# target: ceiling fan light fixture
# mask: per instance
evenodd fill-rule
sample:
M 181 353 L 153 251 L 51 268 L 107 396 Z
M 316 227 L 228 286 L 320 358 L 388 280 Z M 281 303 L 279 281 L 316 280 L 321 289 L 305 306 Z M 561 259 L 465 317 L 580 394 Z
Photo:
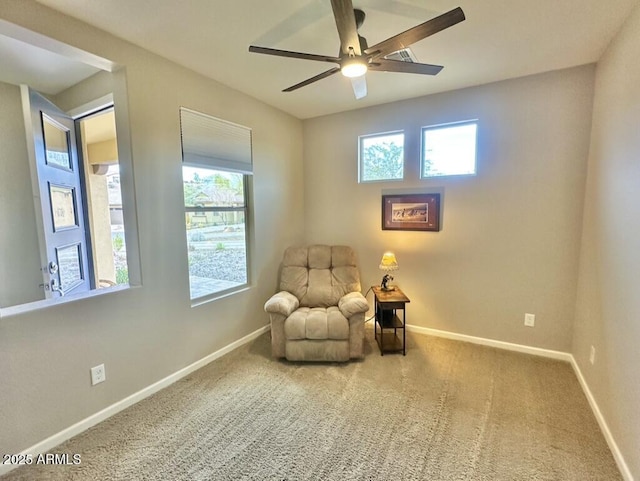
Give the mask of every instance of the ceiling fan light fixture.
M 350 78 L 354 78 L 359 77 L 363 75 L 367 72 L 368 68 L 366 61 L 360 58 L 348 58 L 343 61 L 341 65 L 341 73 L 346 77 Z

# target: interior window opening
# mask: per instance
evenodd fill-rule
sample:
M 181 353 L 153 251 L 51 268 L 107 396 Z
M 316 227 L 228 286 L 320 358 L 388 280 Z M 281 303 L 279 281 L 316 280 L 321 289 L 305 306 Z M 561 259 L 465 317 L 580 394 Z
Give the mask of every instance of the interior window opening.
M 107 293 L 142 284 L 137 228 L 129 118 L 127 107 L 126 70 L 111 61 L 7 22 L 1 29 L 7 35 L 7 50 L 0 53 L 3 67 L 0 82 L 0 103 L 5 113 L 0 142 L 0 162 L 6 175 L 0 175 L 0 190 L 7 194 L 0 208 L 5 227 L 0 238 L 0 248 L 5 254 L 0 262 L 0 318 Z M 25 70 L 20 60 L 31 55 L 41 63 Z M 101 121 L 112 124 L 110 128 L 100 129 L 94 126 Z M 118 131 L 116 136 L 115 120 L 116 114 Z

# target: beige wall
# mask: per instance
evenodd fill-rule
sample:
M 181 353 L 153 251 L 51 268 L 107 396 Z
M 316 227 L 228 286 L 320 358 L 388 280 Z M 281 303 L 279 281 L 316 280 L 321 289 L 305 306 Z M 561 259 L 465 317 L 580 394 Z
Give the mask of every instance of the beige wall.
M 640 479 L 640 348 L 640 298 L 638 291 L 640 284 L 640 62 L 640 8 L 637 8 L 600 60 L 596 74 L 593 126 L 589 159 L 576 315 L 574 328 L 573 353 L 634 479 Z M 592 345 L 596 350 L 595 364 L 589 364 L 589 352 Z
M 379 260 L 385 250 L 394 249 L 401 265 L 395 279 L 413 300 L 408 307 L 409 324 L 564 351 L 572 350 L 635 477 L 640 478 L 638 410 L 640 396 L 637 378 L 640 306 L 633 290 L 638 285 L 640 232 L 638 228 L 638 134 L 640 70 L 635 60 L 640 55 L 640 15 L 637 11 L 598 66 L 593 123 L 591 127 L 594 69 L 588 66 L 513 80 L 300 122 L 286 114 L 28 0 L 4 0 L 0 6 L 1 17 L 118 62 L 126 67 L 143 283 L 141 287 L 0 320 L 0 452 L 18 452 L 170 374 L 266 324 L 261 305 L 274 290 L 283 246 L 305 242 L 346 243 L 357 249 L 365 288 L 380 281 Z M 254 128 L 255 173 L 252 192 L 255 204 L 252 261 L 253 287 L 247 292 L 190 309 L 180 174 L 179 106 L 196 109 Z M 420 126 L 472 118 L 480 120 L 478 176 L 423 181 L 419 179 L 419 132 Z M 400 129 L 407 132 L 406 179 L 401 182 L 357 185 L 357 135 Z M 441 192 L 443 203 L 442 232 L 434 233 L 381 231 L 380 226 L 380 196 L 398 192 Z M 89 367 L 105 362 L 108 382 L 93 388 L 89 387 Z M 537 314 L 535 329 L 523 327 L 524 312 Z M 595 366 L 588 364 L 589 346 L 597 347 Z
M 261 307 L 276 288 L 276 274 L 284 246 L 303 241 L 302 122 L 284 113 L 140 49 L 27 0 L 10 0 L 0 3 L 0 17 L 117 62 L 126 68 L 131 139 L 143 285 L 136 288 L 0 319 L 0 453 L 17 453 L 266 325 L 268 320 Z M 245 292 L 197 307 L 190 308 L 186 241 L 181 180 L 181 154 L 179 120 L 179 106 L 185 106 L 253 128 L 254 175 L 253 186 L 252 287 Z M 106 364 L 107 382 L 91 388 L 89 368 L 102 363 Z
M 38 286 L 44 282 L 40 267 L 40 258 L 36 224 L 35 208 L 26 142 L 24 118 L 20 91 L 20 87 L 0 82 L 0 307 L 4 307 L 44 299 L 44 289 Z
M 112 139 L 90 144 L 87 146 L 88 154 L 88 161 L 89 165 L 106 164 L 117 164 L 118 162 L 117 145 L 115 139 Z
M 353 111 L 304 121 L 306 241 L 311 242 L 352 244 L 358 255 L 365 287 L 379 283 L 382 274 L 377 267 L 384 251 L 395 251 L 400 268 L 395 274 L 396 282 L 412 300 L 406 313 L 409 324 L 543 348 L 570 351 L 575 300 L 577 266 L 592 105 L 594 66 L 586 66 Z M 420 127 L 469 119 L 479 119 L 477 176 L 419 180 Z M 442 192 L 442 229 L 439 233 L 381 231 L 381 194 L 399 192 Z M 357 184 L 358 135 L 397 130 L 405 129 L 405 181 Z M 536 328 L 524 327 L 524 313 L 536 314 Z

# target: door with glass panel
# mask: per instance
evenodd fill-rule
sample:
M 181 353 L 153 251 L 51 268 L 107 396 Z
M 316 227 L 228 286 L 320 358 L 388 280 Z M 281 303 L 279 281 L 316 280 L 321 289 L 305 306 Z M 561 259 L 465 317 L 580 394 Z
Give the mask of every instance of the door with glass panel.
M 88 250 L 85 223 L 81 177 L 81 164 L 78 157 L 73 119 L 68 116 L 40 94 L 30 89 L 29 94 L 32 130 L 42 218 L 41 247 L 43 258 L 44 287 L 46 298 L 56 297 L 91 290 L 91 281 L 90 268 L 87 254 Z

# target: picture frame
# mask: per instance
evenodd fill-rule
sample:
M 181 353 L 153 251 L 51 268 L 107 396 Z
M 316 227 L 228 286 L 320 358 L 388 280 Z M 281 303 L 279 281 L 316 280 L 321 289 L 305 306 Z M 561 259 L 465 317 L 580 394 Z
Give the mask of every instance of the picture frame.
M 382 195 L 382 230 L 388 230 L 419 231 L 440 231 L 440 193 L 431 193 L 429 194 L 414 194 Z

